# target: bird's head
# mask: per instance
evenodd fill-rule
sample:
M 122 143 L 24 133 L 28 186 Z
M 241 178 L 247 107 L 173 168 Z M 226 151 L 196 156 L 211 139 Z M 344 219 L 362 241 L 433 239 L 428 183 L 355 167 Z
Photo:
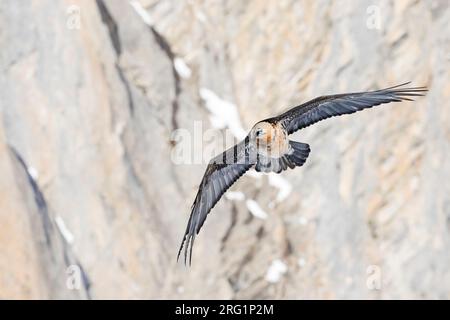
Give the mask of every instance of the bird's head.
M 251 136 L 256 142 L 266 144 L 270 143 L 270 142 L 272 138 L 272 132 L 273 128 L 271 124 L 267 122 L 259 122 L 252 128 L 251 132 Z

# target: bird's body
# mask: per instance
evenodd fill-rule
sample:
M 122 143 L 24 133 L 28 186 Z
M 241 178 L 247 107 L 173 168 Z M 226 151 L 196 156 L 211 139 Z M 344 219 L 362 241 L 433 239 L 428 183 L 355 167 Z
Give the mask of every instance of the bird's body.
M 262 122 L 257 123 L 252 130 L 251 135 L 254 134 L 259 152 L 263 155 L 269 157 L 274 157 L 278 158 L 287 153 L 289 146 L 288 136 L 287 132 L 280 122 L 260 121 Z M 257 131 L 258 133 L 260 129 L 262 132 L 266 132 L 266 134 L 260 137 L 255 136 Z
M 330 117 L 351 113 L 385 103 L 412 100 L 411 97 L 424 95 L 426 87 L 406 88 L 402 85 L 375 91 L 343 94 L 320 97 L 293 108 L 278 116 L 261 121 L 255 124 L 244 140 L 212 159 L 208 165 L 192 207 L 190 218 L 178 254 L 178 258 L 186 241 L 185 263 L 187 259 L 187 251 L 190 246 L 190 262 L 195 238 L 210 211 L 229 187 L 247 171 L 254 166 L 257 172 L 272 172 L 279 173 L 289 168 L 293 169 L 304 164 L 310 152 L 310 148 L 308 144 L 289 140 L 288 136 L 298 130 L 309 126 L 317 122 Z

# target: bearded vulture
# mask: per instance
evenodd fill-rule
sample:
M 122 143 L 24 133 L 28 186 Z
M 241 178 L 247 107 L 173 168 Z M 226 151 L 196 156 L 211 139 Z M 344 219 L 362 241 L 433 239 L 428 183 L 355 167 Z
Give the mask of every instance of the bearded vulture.
M 189 265 L 191 261 L 193 244 L 196 236 L 199 232 L 208 214 L 230 186 L 252 167 L 258 172 L 272 172 L 279 173 L 289 168 L 293 169 L 304 164 L 310 152 L 309 144 L 289 140 L 288 136 L 297 131 L 327 118 L 352 113 L 385 103 L 406 101 L 412 101 L 413 97 L 426 95 L 427 87 L 406 87 L 410 82 L 403 84 L 384 89 L 373 91 L 322 96 L 295 107 L 277 116 L 257 122 L 250 131 L 244 140 L 211 160 L 207 167 L 191 209 L 191 212 L 185 233 L 178 253 L 177 261 L 186 241 L 184 257 L 186 263 L 189 250 Z

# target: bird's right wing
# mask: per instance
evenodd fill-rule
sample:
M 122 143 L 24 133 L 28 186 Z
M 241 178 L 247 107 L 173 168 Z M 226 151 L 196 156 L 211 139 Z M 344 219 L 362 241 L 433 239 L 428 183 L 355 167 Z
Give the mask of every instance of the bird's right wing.
M 207 168 L 199 187 L 196 197 L 192 206 L 191 212 L 187 227 L 178 253 L 177 261 L 186 241 L 185 252 L 185 264 L 187 260 L 187 251 L 190 250 L 189 259 L 190 264 L 192 253 L 192 249 L 196 234 L 199 232 L 208 214 L 222 196 L 232 184 L 236 181 L 248 170 L 254 165 L 249 148 L 248 137 L 246 139 L 211 160 Z
M 324 119 L 345 114 L 349 114 L 381 104 L 392 102 L 398 102 L 411 99 L 416 96 L 423 96 L 427 89 L 426 87 L 403 87 L 410 82 L 388 88 L 374 91 L 352 93 L 324 96 L 312 100 L 294 108 L 274 118 L 282 122 L 289 134 L 313 124 Z

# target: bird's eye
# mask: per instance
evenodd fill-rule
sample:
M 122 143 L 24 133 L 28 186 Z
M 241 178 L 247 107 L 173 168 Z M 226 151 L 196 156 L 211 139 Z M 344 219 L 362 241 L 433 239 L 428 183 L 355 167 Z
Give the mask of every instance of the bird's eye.
M 257 129 L 256 132 L 256 136 L 258 137 L 262 135 L 263 134 L 263 130 L 261 129 Z

